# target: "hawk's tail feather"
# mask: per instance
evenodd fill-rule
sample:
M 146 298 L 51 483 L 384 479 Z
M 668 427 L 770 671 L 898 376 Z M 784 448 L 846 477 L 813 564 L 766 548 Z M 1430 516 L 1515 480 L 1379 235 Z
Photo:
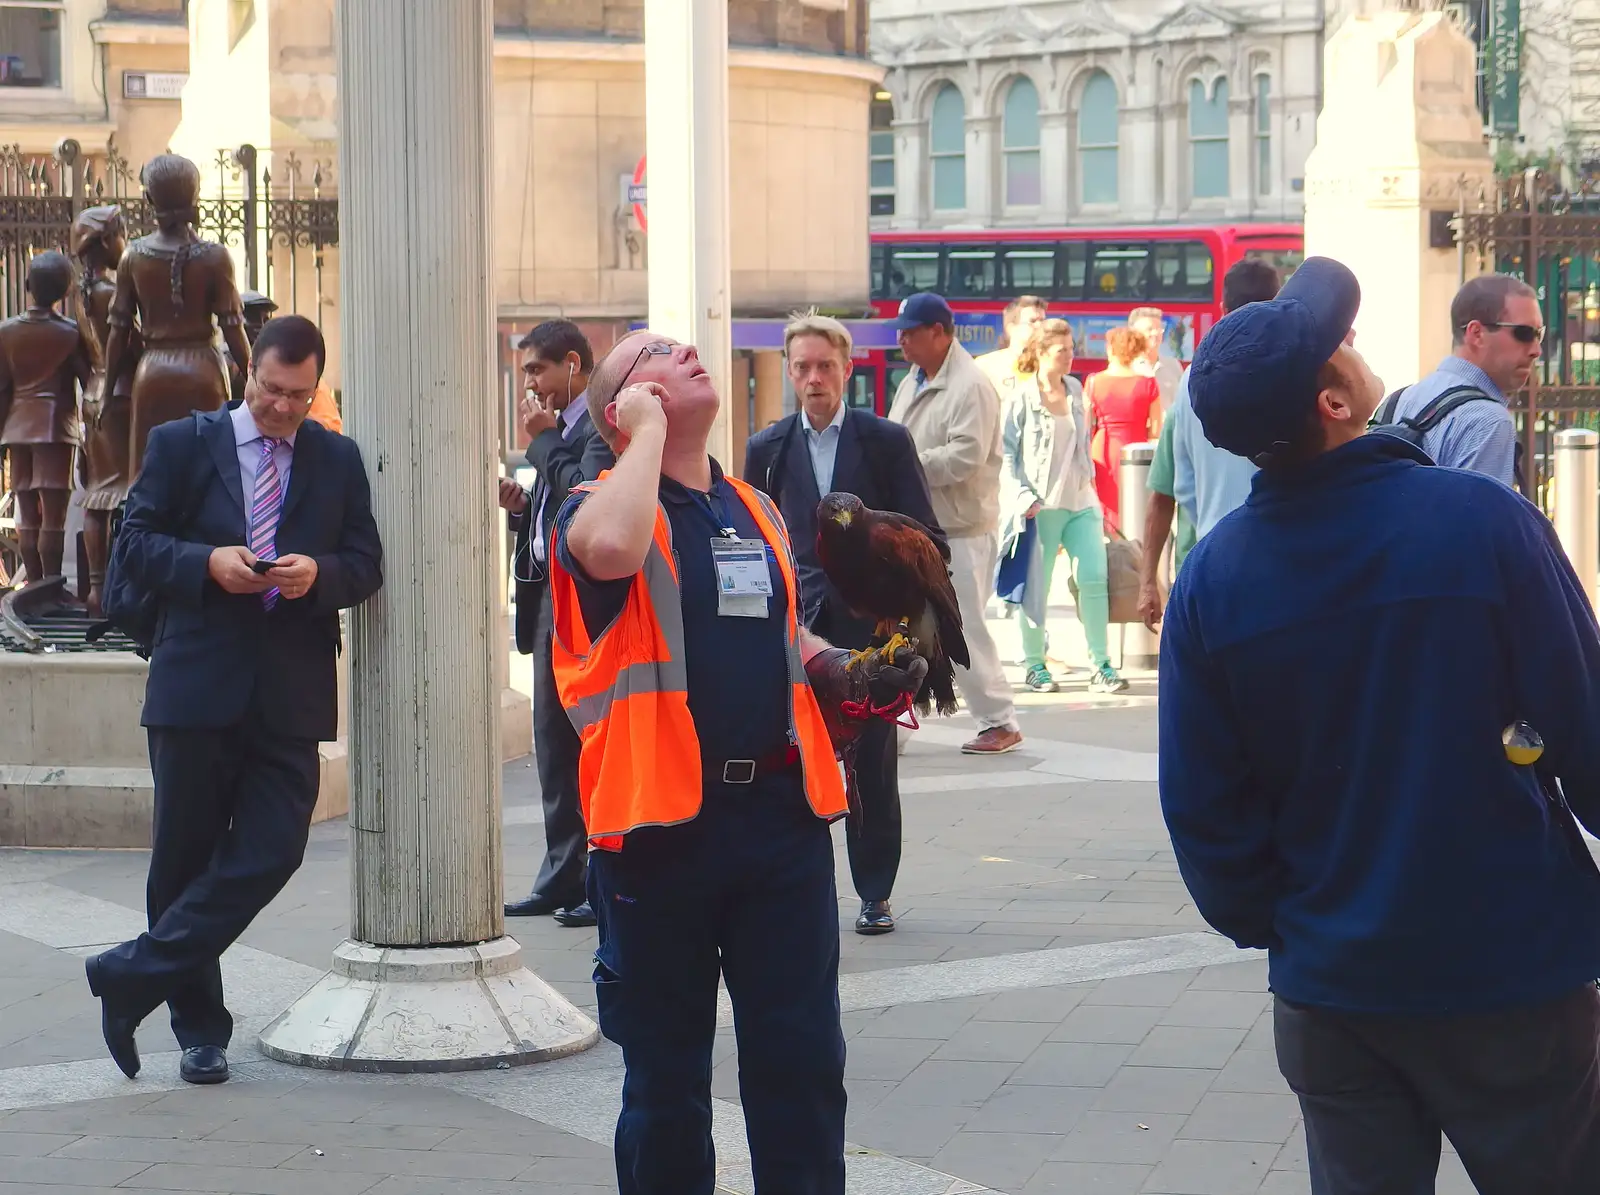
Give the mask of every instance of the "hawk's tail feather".
M 931 663 L 929 673 L 918 695 L 919 712 L 926 714 L 930 698 L 940 714 L 948 716 L 957 712 L 958 704 L 955 690 L 953 669 L 948 658 L 936 657 Z

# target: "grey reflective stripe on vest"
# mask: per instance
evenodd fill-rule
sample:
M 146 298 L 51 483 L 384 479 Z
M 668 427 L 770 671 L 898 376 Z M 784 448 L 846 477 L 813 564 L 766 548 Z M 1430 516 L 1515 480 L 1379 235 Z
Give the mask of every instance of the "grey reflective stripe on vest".
M 606 719 L 613 705 L 632 696 L 648 693 L 687 693 L 684 630 L 679 586 L 670 562 L 653 539 L 641 572 L 666 649 L 665 659 L 638 663 L 622 668 L 610 689 L 584 698 L 565 708 L 570 721 L 581 735 L 586 729 Z

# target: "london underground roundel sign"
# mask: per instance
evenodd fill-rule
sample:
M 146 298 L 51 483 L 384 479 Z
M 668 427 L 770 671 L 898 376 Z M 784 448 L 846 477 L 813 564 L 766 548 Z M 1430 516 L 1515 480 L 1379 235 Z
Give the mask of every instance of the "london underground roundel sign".
M 642 231 L 647 231 L 646 194 L 646 157 L 642 155 L 636 166 L 628 192 L 628 198 L 632 205 L 635 217 Z

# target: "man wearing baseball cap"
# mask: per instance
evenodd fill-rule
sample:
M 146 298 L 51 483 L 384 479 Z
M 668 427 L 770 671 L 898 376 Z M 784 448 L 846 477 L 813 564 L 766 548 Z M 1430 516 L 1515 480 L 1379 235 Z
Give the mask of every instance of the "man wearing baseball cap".
M 942 296 L 925 292 L 906 297 L 894 322 L 901 351 L 913 367 L 897 389 L 887 417 L 910 432 L 929 485 L 933 510 L 949 540 L 952 576 L 970 659 L 970 668 L 955 667 L 955 679 L 966 706 L 980 727 L 980 733 L 961 747 L 964 754 L 997 755 L 1013 751 L 1022 743 L 1011 687 L 983 614 L 993 590 L 999 550 L 999 485 L 1002 455 L 1000 402 L 993 383 L 956 338 L 953 311 Z
M 1279 1066 L 1304 1110 L 1312 1190 L 1321 1195 L 1407 1195 L 1432 1191 L 1444 1134 L 1485 1195 L 1578 1195 L 1600 1191 L 1600 876 L 1574 820 L 1600 831 L 1600 637 L 1588 601 L 1543 515 L 1509 489 L 1481 474 L 1437 467 L 1408 441 L 1364 429 L 1383 391 L 1357 351 L 1345 342 L 1360 300 L 1356 278 L 1337 261 L 1310 258 L 1273 299 L 1228 314 L 1201 342 L 1188 379 L 1193 409 L 1209 441 L 1261 465 L 1250 498 L 1196 545 L 1174 587 L 1162 639 L 1160 796 L 1181 871 L 1202 915 L 1241 947 L 1267 949 Z

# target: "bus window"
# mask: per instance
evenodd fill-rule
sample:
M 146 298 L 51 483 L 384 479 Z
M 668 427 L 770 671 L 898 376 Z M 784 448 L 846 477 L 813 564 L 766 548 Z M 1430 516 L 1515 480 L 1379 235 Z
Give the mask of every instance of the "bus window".
M 1094 246 L 1089 271 L 1087 298 L 1092 301 L 1124 301 L 1145 299 L 1150 291 L 1148 276 L 1152 247 L 1147 243 L 1099 243 Z
M 890 255 L 889 246 L 881 243 L 874 243 L 871 247 L 870 269 L 871 291 L 873 299 L 880 299 L 888 297 L 887 272 Z
M 1158 242 L 1154 247 L 1151 299 L 1185 302 L 1210 302 L 1214 296 L 1214 262 L 1211 252 L 1202 241 Z
M 1246 250 L 1243 256 L 1247 259 L 1265 261 L 1276 269 L 1280 276 L 1280 282 L 1286 282 L 1304 260 L 1304 253 L 1302 249 L 1259 249 L 1251 248 Z
M 844 398 L 846 406 L 863 408 L 869 411 L 875 411 L 876 400 L 877 367 L 858 364 L 846 384 Z
M 885 415 L 892 404 L 902 381 L 909 375 L 912 367 L 906 362 L 901 354 L 897 350 L 887 354 L 888 360 L 885 370 Z
M 994 249 L 964 248 L 953 248 L 948 253 L 946 269 L 946 289 L 943 293 L 947 299 L 991 298 L 995 296 L 997 288 L 997 255 Z
M 1024 294 L 1048 297 L 1053 292 L 1056 250 L 1047 246 L 1020 246 L 1006 248 L 1003 252 L 1003 261 L 1000 297 L 1010 299 Z
M 916 246 L 890 245 L 885 273 L 885 297 L 894 300 L 903 299 L 914 293 L 939 290 L 939 247 L 934 245 Z
M 1055 298 L 1077 301 L 1083 300 L 1087 276 L 1088 245 L 1080 241 L 1071 241 L 1060 244 L 1057 251 Z

